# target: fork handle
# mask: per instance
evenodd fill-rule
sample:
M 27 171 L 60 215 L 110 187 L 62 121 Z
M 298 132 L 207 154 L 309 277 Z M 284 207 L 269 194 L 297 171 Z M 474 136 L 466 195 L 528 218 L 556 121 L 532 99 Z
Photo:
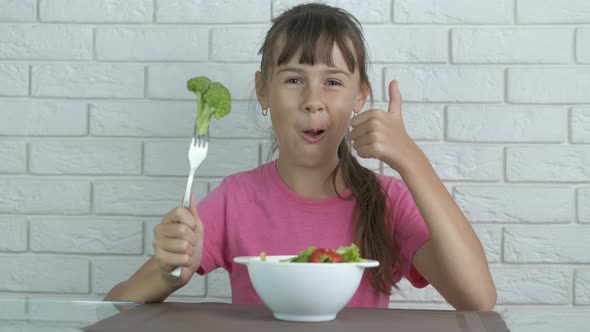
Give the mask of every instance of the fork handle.
M 183 206 L 186 208 L 190 209 L 190 205 L 191 191 L 193 181 L 195 172 L 196 172 L 196 168 L 191 168 L 187 182 L 184 196 L 183 201 Z
M 182 267 L 178 266 L 180 267 L 177 267 L 173 270 L 170 272 L 170 275 L 177 278 L 180 277 L 182 271 Z
M 191 191 L 193 181 L 196 168 L 190 170 L 189 176 L 188 178 L 184 196 L 183 201 L 183 206 L 186 208 L 190 209 L 190 205 Z M 182 271 L 182 267 L 176 267 L 175 269 L 171 271 L 170 275 L 174 277 L 180 277 Z

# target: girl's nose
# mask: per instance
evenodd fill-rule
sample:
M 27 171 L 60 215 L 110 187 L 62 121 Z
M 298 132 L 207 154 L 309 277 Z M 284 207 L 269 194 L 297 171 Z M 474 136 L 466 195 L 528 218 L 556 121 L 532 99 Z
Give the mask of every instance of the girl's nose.
M 308 89 L 307 93 L 307 97 L 305 103 L 305 110 L 309 112 L 315 112 L 322 111 L 326 108 L 321 100 L 321 95 L 318 91 L 314 91 L 314 89 Z
M 323 111 L 324 109 L 322 105 L 318 103 L 313 103 L 315 104 L 307 103 L 305 109 L 309 112 L 316 112 Z

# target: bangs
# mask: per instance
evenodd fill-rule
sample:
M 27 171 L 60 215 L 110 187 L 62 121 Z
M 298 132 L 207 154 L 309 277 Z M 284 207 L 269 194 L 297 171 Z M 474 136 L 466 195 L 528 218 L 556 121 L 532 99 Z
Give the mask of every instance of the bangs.
M 337 45 L 342 53 L 349 71 L 352 73 L 356 70 L 357 62 L 355 55 L 351 52 L 351 48 L 357 50 L 362 49 L 362 45 L 355 45 L 355 38 L 347 38 L 350 35 L 348 26 L 342 24 L 332 16 L 318 15 L 307 13 L 301 17 L 288 21 L 283 27 L 282 31 L 277 31 L 277 40 L 276 47 L 269 47 L 269 59 L 278 66 L 286 64 L 295 56 L 299 53 L 299 63 L 313 65 L 317 63 L 322 63 L 331 67 L 335 67 L 332 56 L 334 45 Z M 281 49 L 277 57 L 274 53 Z M 362 63 L 363 59 L 358 59 L 358 63 Z
M 260 69 L 265 82 L 272 77 L 273 69 L 292 61 L 294 57 L 299 57 L 298 63 L 307 65 L 324 64 L 330 67 L 336 67 L 332 55 L 336 45 L 341 52 L 349 72 L 354 74 L 358 69 L 361 86 L 367 89 L 372 98 L 372 91 L 367 72 L 368 63 L 364 39 L 360 22 L 346 11 L 321 4 L 311 3 L 293 7 L 272 20 L 273 24 L 269 30 L 258 53 L 262 56 Z

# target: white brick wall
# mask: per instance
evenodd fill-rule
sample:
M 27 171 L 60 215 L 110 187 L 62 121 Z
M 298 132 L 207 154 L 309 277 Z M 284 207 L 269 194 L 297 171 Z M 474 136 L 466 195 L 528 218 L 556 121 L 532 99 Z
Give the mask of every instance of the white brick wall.
M 571 60 L 573 48 L 573 35 L 571 29 L 551 29 L 537 28 L 531 29 L 495 28 L 459 29 L 452 30 L 452 62 L 457 63 L 557 63 L 567 63 Z
M 68 297 L 100 298 L 117 282 L 129 276 L 152 253 L 152 229 L 164 213 L 181 202 L 188 169 L 186 151 L 196 107 L 193 94 L 185 90 L 187 78 L 205 74 L 228 85 L 234 98 L 232 116 L 213 124 L 210 155 L 200 171 L 193 190 L 201 199 L 226 175 L 255 167 L 267 159 L 269 118 L 262 118 L 254 100 L 253 79 L 260 57 L 257 53 L 271 18 L 302 0 L 0 0 L 0 267 L 0 295 L 23 296 L 39 293 Z M 373 65 L 370 74 L 377 107 L 387 107 L 387 81 L 398 78 L 405 103 L 404 116 L 409 133 L 421 146 L 479 234 L 494 275 L 499 294 L 498 307 L 517 330 L 550 323 L 553 309 L 567 311 L 575 323 L 590 304 L 590 146 L 590 3 L 586 0 L 377 0 L 373 1 L 329 0 L 355 14 L 364 26 Z M 228 274 L 218 270 L 206 277 L 195 277 L 191 284 L 172 297 L 186 301 L 230 300 Z M 402 282 L 401 293 L 392 296 L 392 307 L 448 307 L 432 287 L 419 291 Z M 363 163 L 391 175 L 396 173 L 372 160 Z M 533 314 L 522 307 L 543 304 L 543 310 Z
M 556 103 L 560 104 L 577 103 L 590 103 L 590 95 L 588 92 L 590 89 L 590 67 L 581 66 L 577 67 L 571 66 L 566 66 L 562 67 L 545 67 L 507 68 L 507 101 L 511 103 Z
M 557 1 L 553 0 L 516 0 L 517 22 L 524 24 L 531 24 L 548 23 L 552 24 L 559 23 L 563 24 L 586 23 L 590 22 L 590 2 L 583 0 L 561 0 Z
M 81 63 L 69 64 L 33 64 L 31 70 L 31 97 L 78 98 L 144 98 L 144 70 L 143 66 L 132 64 L 88 63 Z
M 26 64 L 6 63 L 0 63 L 0 97 L 13 96 L 23 97 L 29 95 L 29 69 Z
M 501 0 L 492 2 L 485 0 L 425 0 L 421 1 L 405 0 L 394 0 L 393 21 L 397 23 L 453 24 L 497 24 L 512 23 L 513 19 L 513 0 Z
M 39 18 L 40 22 L 93 23 L 145 23 L 153 21 L 154 3 L 152 0 L 116 0 L 112 1 L 74 0 L 39 0 Z
M 566 108 L 557 106 L 549 107 L 542 106 L 492 105 L 487 106 L 473 105 L 448 105 L 447 110 L 447 124 L 446 128 L 447 140 L 470 143 L 476 142 L 480 143 L 489 142 L 500 143 L 504 142 L 521 143 L 529 142 L 542 143 L 561 143 L 567 139 L 568 119 L 562 115 L 567 112 Z M 572 122 L 572 126 L 581 126 L 585 124 L 581 120 L 578 124 Z
M 96 28 L 96 60 L 113 61 L 208 61 L 208 50 L 201 45 L 209 43 L 209 30 L 205 28 L 192 28 L 188 27 L 176 28 Z
M 54 25 L 36 24 L 32 25 L 18 24 L 6 25 L 0 31 L 0 37 L 3 41 L 3 46 L 0 50 L 0 59 L 24 59 L 47 60 L 92 60 L 92 53 L 93 29 L 88 27 L 77 27 L 65 25 Z
M 590 29 L 586 28 L 577 29 L 576 38 L 576 47 L 577 53 L 576 58 L 578 62 L 585 63 L 590 63 Z
M 411 102 L 488 102 L 495 103 L 503 101 L 504 87 L 503 69 L 499 68 L 478 68 L 462 66 L 410 66 L 386 67 L 385 72 L 385 82 L 395 79 L 400 81 L 400 90 L 404 88 L 404 100 Z
M 20 1 L 6 0 L 0 0 L 0 19 L 4 22 L 21 22 L 36 21 L 36 7 L 35 0 L 24 0 Z

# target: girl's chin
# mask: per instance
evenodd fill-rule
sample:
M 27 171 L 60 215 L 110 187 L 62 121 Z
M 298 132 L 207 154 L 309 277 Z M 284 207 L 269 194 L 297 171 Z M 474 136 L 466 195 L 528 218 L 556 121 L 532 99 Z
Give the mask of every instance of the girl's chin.
M 324 165 L 324 166 L 331 161 L 338 160 L 337 155 L 337 148 L 331 149 L 329 150 L 325 149 L 321 149 L 316 146 L 306 147 L 297 150 L 292 159 L 295 163 L 301 166 L 306 166 L 308 167 Z
M 313 144 L 306 143 L 302 140 L 292 140 L 287 146 L 289 147 L 282 149 L 279 145 L 279 154 L 282 158 L 291 160 L 295 164 L 303 166 L 309 166 L 326 165 L 327 162 L 338 161 L 337 154 L 339 143 L 333 140 L 327 140 L 325 136 L 319 143 Z M 281 150 L 285 154 L 280 154 Z

